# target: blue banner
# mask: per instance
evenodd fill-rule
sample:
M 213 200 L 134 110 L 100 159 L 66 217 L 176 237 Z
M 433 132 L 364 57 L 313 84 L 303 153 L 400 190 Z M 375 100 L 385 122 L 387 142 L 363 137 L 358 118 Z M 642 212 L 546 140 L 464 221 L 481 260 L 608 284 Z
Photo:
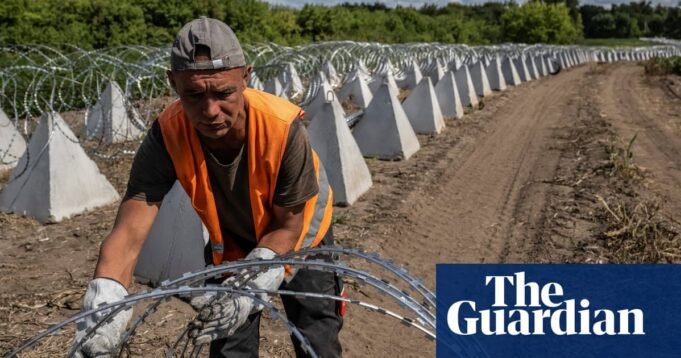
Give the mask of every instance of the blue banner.
M 439 264 L 437 268 L 436 284 L 437 302 L 437 357 L 524 357 L 681 357 L 681 265 L 558 265 L 552 264 L 508 265 L 473 264 L 469 265 Z

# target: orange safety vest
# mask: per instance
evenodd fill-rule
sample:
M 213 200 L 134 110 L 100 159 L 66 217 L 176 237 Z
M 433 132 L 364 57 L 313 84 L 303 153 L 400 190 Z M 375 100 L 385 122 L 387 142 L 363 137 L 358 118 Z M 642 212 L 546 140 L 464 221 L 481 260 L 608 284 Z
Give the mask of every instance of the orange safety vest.
M 273 198 L 280 167 L 287 141 L 290 125 L 297 117 L 303 115 L 302 109 L 285 100 L 261 91 L 247 89 L 243 92 L 248 105 L 247 118 L 247 146 L 250 198 L 256 240 L 260 241 L 272 219 Z M 224 261 L 233 261 L 247 256 L 232 238 L 224 237 L 221 231 L 213 192 L 211 186 L 203 151 L 197 133 L 187 118 L 179 100 L 175 100 L 159 116 L 159 122 L 165 145 L 171 158 L 179 181 L 190 198 L 192 205 L 208 230 L 211 243 L 213 263 L 217 265 Z M 314 247 L 322 240 L 331 223 L 333 207 L 332 191 L 329 185 L 325 171 L 314 150 L 313 159 L 319 186 L 319 193 L 306 202 L 303 215 L 303 229 L 294 250 Z

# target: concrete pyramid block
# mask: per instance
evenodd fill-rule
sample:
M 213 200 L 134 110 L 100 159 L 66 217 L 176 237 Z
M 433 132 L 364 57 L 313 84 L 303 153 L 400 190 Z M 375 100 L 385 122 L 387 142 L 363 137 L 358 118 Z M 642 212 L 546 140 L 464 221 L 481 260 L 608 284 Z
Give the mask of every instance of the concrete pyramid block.
M 561 68 L 565 69 L 570 68 L 570 63 L 568 63 L 567 56 L 568 55 L 564 52 L 562 52 L 557 56 L 560 58 L 560 62 Z
M 567 62 L 568 67 L 572 67 L 575 66 L 576 63 L 575 62 L 573 56 L 571 52 L 569 52 L 565 54 L 566 60 L 566 64 Z
M 467 66 L 462 66 L 453 73 L 455 80 L 458 94 L 459 94 L 462 106 L 466 106 L 477 107 L 478 103 L 478 99 L 473 82 L 471 77 Z
M 24 139 L 6 114 L 0 108 L 0 171 L 6 171 L 16 166 L 19 160 L 26 150 L 26 143 Z
M 522 83 L 519 75 L 514 64 L 512 59 L 508 57 L 505 57 L 502 62 L 501 66 L 501 70 L 506 84 L 516 86 L 520 85 Z
M 324 166 L 328 179 L 334 193 L 334 204 L 345 205 L 351 205 L 373 185 L 370 172 L 359 148 L 346 122 L 342 107 L 335 97 L 331 97 L 329 101 L 323 103 L 312 119 L 308 129 L 309 136 L 311 145 L 317 153 Z
M 408 119 L 416 133 L 425 134 L 429 134 L 440 133 L 445 126 L 443 115 L 435 88 L 433 86 L 430 77 L 425 77 L 421 82 L 409 95 L 403 103 L 403 107 Z M 450 71 L 447 76 L 440 84 L 444 84 L 447 80 L 451 85 L 446 86 L 454 89 L 454 96 L 448 96 L 443 99 L 453 104 L 455 97 L 459 110 L 463 113 L 453 77 Z M 447 91 L 443 90 L 443 93 Z
M 546 66 L 545 62 L 541 56 L 536 56 L 535 59 L 535 63 L 536 63 L 539 76 L 544 77 L 548 75 L 548 70 Z
M 331 100 L 335 98 L 335 92 L 322 73 L 316 80 L 321 83 L 318 88 L 317 92 L 311 100 L 304 106 L 305 114 L 306 118 L 310 119 L 314 117 L 318 110 L 326 103 Z
M 262 82 L 255 72 L 251 72 L 250 77 L 248 83 L 248 87 L 258 90 L 262 91 L 266 90 Z
M 334 88 L 335 88 L 341 85 L 341 80 L 335 68 L 332 64 L 333 63 L 326 61 L 322 66 L 322 71 L 325 75 L 330 85 Z
M 108 83 L 105 89 L 100 96 L 98 102 L 88 111 L 85 133 L 86 140 L 97 140 L 107 144 L 124 142 L 142 138 L 146 132 L 144 125 L 137 118 L 136 112 L 131 108 L 127 108 L 124 94 L 118 85 L 113 81 Z
M 449 68 L 452 69 L 457 70 L 463 66 L 463 60 L 458 56 L 454 56 L 454 58 L 449 65 L 453 66 Z
M 438 81 L 442 78 L 444 77 L 446 71 L 444 69 L 444 65 L 443 67 L 439 60 L 437 60 L 436 62 L 435 60 L 435 65 L 432 70 L 429 74 L 429 78 L 430 77 L 433 84 L 433 85 L 437 85 Z
M 556 72 L 557 68 L 555 67 L 556 63 L 555 64 L 554 58 L 548 55 L 544 55 L 543 58 L 546 64 L 547 69 L 549 72 L 549 74 L 552 74 Z
M 468 68 L 472 79 L 476 94 L 480 97 L 488 96 L 492 94 L 488 78 L 487 77 L 486 72 L 483 61 L 478 61 L 477 63 L 469 65 Z
M 399 89 L 391 70 L 383 73 L 378 73 L 374 76 L 372 82 L 368 84 L 372 94 L 375 94 L 384 83 L 387 83 L 392 89 L 395 94 L 399 94 Z
M 359 75 L 368 83 L 371 82 L 372 77 L 371 76 L 371 72 L 366 66 L 364 62 L 360 59 L 359 58 L 355 65 L 354 70 L 356 70 Z
M 184 273 L 197 271 L 207 265 L 204 254 L 205 247 L 209 241 L 209 234 L 192 205 L 189 197 L 179 182 L 177 180 L 171 189 L 164 198 L 159 211 L 141 251 L 135 270 L 134 275 L 138 281 L 153 286 L 157 286 L 163 281 L 181 277 Z
M 464 114 L 460 93 L 453 73 L 449 70 L 434 89 L 442 114 L 446 118 L 462 118 Z
M 384 58 L 377 67 L 374 72 L 374 74 L 378 74 L 383 75 L 387 73 L 393 74 L 393 76 L 395 72 L 395 68 L 392 63 L 390 59 L 386 58 Z
M 408 120 L 403 108 L 398 99 L 396 90 L 386 80 L 378 89 L 360 121 L 354 127 L 353 135 L 364 157 L 376 157 L 380 159 L 394 160 L 399 159 L 408 159 L 421 148 L 415 133 Z
M 349 78 L 342 87 L 339 93 L 339 98 L 341 102 L 348 100 L 362 109 L 366 109 L 373 98 L 373 94 L 363 76 L 358 69 L 355 69 L 348 78 Z
M 288 99 L 285 89 L 282 83 L 278 77 L 271 77 L 265 84 L 265 91 L 276 96 L 282 97 L 283 98 Z
M 4 212 L 13 212 L 18 214 L 31 216 L 42 222 L 56 222 L 87 210 L 112 203 L 119 199 L 117 192 L 100 172 L 96 164 L 90 159 L 77 141 L 75 136 L 57 112 L 44 113 L 33 133 L 26 152 L 21 158 L 7 185 L 0 194 L 0 210 Z
M 558 57 L 559 58 L 560 68 L 563 69 L 567 69 L 569 66 L 565 53 L 561 53 Z
M 514 64 L 517 72 L 522 82 L 527 82 L 532 80 L 532 78 L 530 77 L 528 68 L 524 59 L 524 56 L 521 55 L 521 56 L 514 58 L 513 61 Z
M 412 61 L 405 72 L 405 77 L 399 84 L 401 88 L 409 89 L 410 90 L 416 88 L 421 81 L 423 77 L 422 73 L 416 61 Z
M 529 75 L 533 80 L 537 80 L 539 77 L 536 65 L 534 60 L 534 56 L 529 55 L 525 57 L 525 61 L 527 66 Z
M 504 91 L 506 88 L 506 82 L 502 73 L 500 60 L 498 58 L 494 58 L 489 64 L 486 68 L 486 73 L 490 86 L 492 90 L 500 91 Z
M 279 78 L 280 82 L 283 86 L 285 93 L 287 99 L 292 99 L 300 97 L 304 93 L 305 89 L 295 67 L 292 63 L 288 63 L 283 71 L 280 73 Z

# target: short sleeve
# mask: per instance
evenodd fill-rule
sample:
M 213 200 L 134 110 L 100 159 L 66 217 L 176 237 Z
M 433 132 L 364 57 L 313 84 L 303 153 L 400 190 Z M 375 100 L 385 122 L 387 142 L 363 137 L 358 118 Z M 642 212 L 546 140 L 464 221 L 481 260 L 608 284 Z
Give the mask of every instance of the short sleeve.
M 160 202 L 170 190 L 176 180 L 176 175 L 172 161 L 164 143 L 161 130 L 158 121 L 154 121 L 145 138 L 139 148 L 134 158 L 128 183 L 125 197 L 150 202 Z
M 318 193 L 318 184 L 313 159 L 312 150 L 306 128 L 300 118 L 296 118 L 290 126 L 287 142 L 277 180 L 273 202 L 275 204 L 284 207 L 290 207 L 302 204 Z

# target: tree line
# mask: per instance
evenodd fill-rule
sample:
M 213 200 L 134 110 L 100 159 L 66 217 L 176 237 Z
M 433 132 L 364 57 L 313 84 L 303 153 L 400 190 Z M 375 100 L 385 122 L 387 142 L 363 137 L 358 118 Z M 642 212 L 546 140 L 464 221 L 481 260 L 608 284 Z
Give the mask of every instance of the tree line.
M 591 5 L 585 5 L 580 8 L 584 29 L 584 35 L 590 38 L 632 38 L 644 36 L 650 37 L 659 36 L 671 38 L 681 38 L 681 1 L 676 8 L 657 6 L 653 7 L 651 2 L 643 1 L 620 5 L 612 5 L 610 10 Z
M 609 10 L 589 5 L 579 7 L 578 0 L 532 0 L 522 5 L 511 2 L 469 6 L 453 3 L 444 6 L 426 5 L 420 8 L 404 7 L 389 8 L 379 3 L 343 4 L 331 7 L 316 5 L 306 5 L 299 9 L 271 5 L 259 0 L 54 0 L 1 0 L 0 5 L 0 44 L 46 44 L 55 46 L 72 45 L 88 49 L 104 48 L 120 45 L 167 45 L 172 41 L 176 32 L 188 20 L 203 15 L 220 19 L 231 25 L 243 43 L 272 42 L 284 45 L 293 45 L 326 40 L 347 40 L 392 43 L 419 42 L 462 43 L 476 45 L 508 42 L 569 44 L 577 42 L 584 37 L 616 37 L 661 36 L 681 39 L 681 8 L 653 7 L 645 2 L 614 6 Z

